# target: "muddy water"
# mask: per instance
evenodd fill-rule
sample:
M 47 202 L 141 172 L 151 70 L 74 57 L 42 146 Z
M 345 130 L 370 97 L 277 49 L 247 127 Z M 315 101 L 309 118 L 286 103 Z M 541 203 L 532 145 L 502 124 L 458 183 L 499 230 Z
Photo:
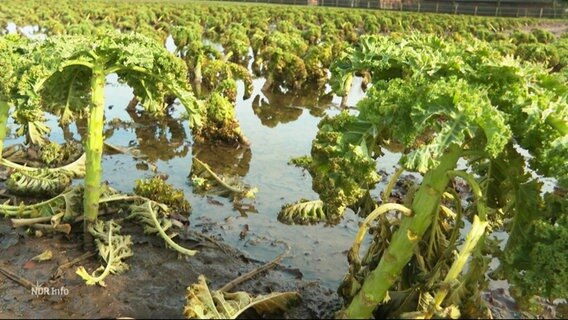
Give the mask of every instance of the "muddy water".
M 311 177 L 300 169 L 287 164 L 292 157 L 309 154 L 312 140 L 316 136 L 318 122 L 323 114 L 336 114 L 339 99 L 330 97 L 317 101 L 313 98 L 276 95 L 266 96 L 260 92 L 264 79 L 257 79 L 254 84 L 256 89 L 250 99 L 237 101 L 236 114 L 244 132 L 251 142 L 250 149 L 234 149 L 211 146 L 191 147 L 191 138 L 187 123 L 182 121 L 181 132 L 169 129 L 170 142 L 181 137 L 172 138 L 172 131 L 183 135 L 184 146 L 178 146 L 177 151 L 190 150 L 174 155 L 167 144 L 154 141 L 145 141 L 138 139 L 138 146 L 145 144 L 142 154 L 151 158 L 146 162 L 154 162 L 158 172 L 169 175 L 168 181 L 184 191 L 193 208 L 191 219 L 192 225 L 219 237 L 256 259 L 269 260 L 283 251 L 282 245 L 274 245 L 276 241 L 283 241 L 291 247 L 291 256 L 282 262 L 299 269 L 307 280 L 321 280 L 325 285 L 335 288 L 347 270 L 347 261 L 344 253 L 349 247 L 356 232 L 359 219 L 352 213 L 347 213 L 345 219 L 336 227 L 286 225 L 277 221 L 277 215 L 283 204 L 304 198 L 317 199 L 317 194 L 311 190 Z M 188 177 L 191 167 L 192 153 L 218 170 L 242 176 L 244 182 L 259 189 L 255 200 L 250 202 L 259 213 L 248 213 L 246 217 L 236 210 L 228 199 L 220 197 L 204 197 L 193 193 Z M 105 179 L 121 191 L 130 191 L 136 178 L 153 175 L 150 171 L 137 169 L 136 162 L 131 155 L 105 156 L 103 173 Z M 119 86 L 107 88 L 107 103 L 117 106 L 107 112 L 108 119 L 115 117 L 125 120 L 130 119 L 123 109 L 131 97 L 130 89 Z M 125 147 L 131 140 L 137 141 L 136 133 L 127 130 L 118 130 L 106 141 Z M 243 239 L 240 235 L 242 230 L 248 226 L 249 231 Z
M 132 90 L 126 86 L 118 83 L 115 75 L 109 75 L 105 92 L 105 132 L 106 142 L 119 147 L 131 147 L 132 153 L 108 155 L 103 156 L 103 179 L 122 192 L 131 192 L 137 178 L 153 177 L 156 173 L 169 176 L 167 181 L 176 187 L 183 189 L 192 206 L 191 226 L 218 238 L 243 251 L 252 258 L 264 261 L 270 260 L 283 251 L 286 244 L 291 250 L 290 256 L 283 260 L 283 264 L 299 269 L 307 280 L 321 280 L 322 284 L 331 288 L 337 287 L 348 268 L 345 252 L 349 249 L 358 227 L 359 218 L 351 212 L 347 212 L 342 222 L 332 227 L 321 225 L 306 226 L 286 225 L 277 221 L 277 215 L 283 204 L 304 198 L 317 199 L 317 194 L 311 190 L 311 177 L 304 171 L 288 164 L 290 158 L 309 154 L 312 140 L 316 135 L 318 123 L 323 116 L 337 114 L 341 98 L 329 93 L 318 97 L 309 91 L 298 94 L 263 94 L 260 90 L 265 80 L 261 78 L 254 80 L 254 92 L 248 100 L 242 100 L 243 86 L 239 81 L 239 96 L 236 106 L 236 114 L 244 133 L 251 142 L 250 148 L 237 149 L 208 145 L 194 145 L 187 121 L 181 121 L 183 108 L 177 105 L 166 119 L 158 121 L 143 114 L 126 108 L 133 96 Z M 221 173 L 239 175 L 245 183 L 258 188 L 257 198 L 244 204 L 253 206 L 257 213 L 241 213 L 233 208 L 233 203 L 228 199 L 216 196 L 202 196 L 194 193 L 189 178 L 193 154 Z M 67 138 L 81 139 L 79 132 L 85 132 L 86 123 L 81 121 L 64 130 L 58 127 L 56 118 L 48 115 L 48 123 L 52 130 L 49 139 L 61 143 Z M 352 106 L 365 95 L 360 88 L 361 79 L 355 78 L 348 105 Z M 396 155 L 388 154 L 377 167 L 390 173 L 398 159 Z M 38 27 L 27 26 L 20 30 L 29 37 L 42 37 Z M 166 47 L 172 52 L 175 47 L 170 36 L 166 42 Z M 7 140 L 6 145 L 22 142 L 22 138 Z M 16 26 L 9 23 L 7 32 L 16 32 Z M 249 229 L 245 236 L 240 235 L 244 228 Z M 14 123 L 10 123 L 8 128 L 15 129 Z
M 108 84 L 105 90 L 106 141 L 113 145 L 132 149 L 130 154 L 108 154 L 103 157 L 103 179 L 113 187 L 124 192 L 131 192 L 137 178 L 152 177 L 156 173 L 169 176 L 167 181 L 176 187 L 183 189 L 192 206 L 191 225 L 198 230 L 203 231 L 243 251 L 254 259 L 268 261 L 281 253 L 287 244 L 291 250 L 290 256 L 283 260 L 283 264 L 300 270 L 306 280 L 321 280 L 323 285 L 336 288 L 347 270 L 346 251 L 350 246 L 358 227 L 359 217 L 348 211 L 342 222 L 335 227 L 287 225 L 277 222 L 277 215 L 283 204 L 304 198 L 317 199 L 317 194 L 311 190 L 311 177 L 304 171 L 286 163 L 293 157 L 309 154 L 312 140 L 316 136 L 318 122 L 324 114 L 337 114 L 340 98 L 329 94 L 319 97 L 265 94 L 259 91 L 265 79 L 256 79 L 254 83 L 255 90 L 250 99 L 237 101 L 236 114 L 243 131 L 251 143 L 250 148 L 237 149 L 208 145 L 194 146 L 187 121 L 180 120 L 183 108 L 177 104 L 170 116 L 160 122 L 146 116 L 141 112 L 129 111 L 125 108 L 133 97 L 132 89 L 117 83 L 115 75 L 107 77 Z M 219 172 L 240 175 L 244 182 L 259 189 L 253 201 L 242 200 L 244 204 L 253 205 L 257 212 L 242 213 L 234 209 L 230 199 L 217 196 L 202 196 L 194 193 L 189 178 L 193 154 Z M 79 140 L 81 136 L 74 124 L 67 133 L 58 127 L 55 117 L 48 116 L 48 123 L 53 128 L 49 139 L 62 143 L 65 135 Z M 381 169 L 391 171 L 398 157 L 392 156 L 381 163 Z M 355 84 L 349 104 L 354 104 L 362 95 L 359 86 Z M 242 97 L 243 87 L 239 82 L 239 97 Z M 244 227 L 249 229 L 245 236 L 240 235 Z M 8 140 L 7 145 L 22 140 Z M 81 129 L 85 124 L 80 122 L 77 126 Z

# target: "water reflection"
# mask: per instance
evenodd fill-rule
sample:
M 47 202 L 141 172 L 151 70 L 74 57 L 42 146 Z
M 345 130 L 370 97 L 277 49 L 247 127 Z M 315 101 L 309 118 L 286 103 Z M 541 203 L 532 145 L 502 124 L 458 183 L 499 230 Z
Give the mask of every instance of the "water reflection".
M 148 160 L 152 162 L 158 160 L 166 161 L 178 157 L 183 157 L 187 155 L 189 151 L 189 144 L 187 141 L 187 133 L 183 124 L 183 120 L 174 118 L 168 112 L 164 117 L 157 118 L 146 112 L 133 108 L 125 109 L 132 119 L 137 140 L 137 147 L 142 154 L 146 155 Z
M 192 155 L 210 166 L 210 168 L 216 173 L 225 176 L 235 176 L 244 177 L 249 172 L 252 155 L 252 150 L 248 147 L 235 148 L 221 145 L 201 144 L 196 143 L 192 147 Z
M 289 93 L 271 92 L 263 92 L 264 97 L 259 94 L 254 97 L 252 104 L 254 114 L 260 119 L 262 124 L 267 127 L 273 128 L 280 124 L 288 123 L 297 120 L 302 114 L 304 108 L 308 109 L 311 115 L 318 117 L 322 117 L 324 115 L 326 108 L 330 106 L 333 98 L 334 94 L 308 90 L 302 92 L 293 94 Z
M 110 138 L 118 129 L 132 129 L 136 136 L 136 140 L 129 141 L 129 145 L 135 149 L 139 157 L 152 163 L 158 160 L 167 161 L 177 157 L 184 157 L 189 153 L 190 145 L 187 140 L 188 136 L 182 119 L 175 119 L 169 111 L 163 117 L 157 117 L 137 108 L 132 103 L 125 109 L 132 121 L 123 121 L 119 119 L 113 119 L 107 123 L 107 127 L 104 133 L 106 139 Z M 78 128 L 79 134 L 82 131 Z
M 193 160 L 189 178 L 194 187 L 192 189 L 193 193 L 207 196 L 208 203 L 215 204 L 222 204 L 210 196 L 216 195 L 227 198 L 232 202 L 233 209 L 237 211 L 245 218 L 250 213 L 259 213 L 249 198 L 254 198 L 257 188 L 248 185 L 244 183 L 243 179 L 249 171 L 252 157 L 252 152 L 249 147 L 241 148 L 233 148 L 222 145 L 200 144 L 195 144 L 192 149 Z M 207 173 L 202 164 L 209 167 L 218 178 L 222 179 L 222 183 L 216 182 L 211 173 Z M 204 178 L 212 180 L 209 182 L 195 182 Z

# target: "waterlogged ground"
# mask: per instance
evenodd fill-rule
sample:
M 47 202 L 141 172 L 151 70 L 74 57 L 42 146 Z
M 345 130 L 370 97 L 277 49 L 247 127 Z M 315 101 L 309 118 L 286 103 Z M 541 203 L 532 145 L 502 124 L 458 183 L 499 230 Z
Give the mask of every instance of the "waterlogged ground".
M 196 281 L 200 273 L 211 279 L 210 288 L 214 289 L 274 258 L 289 248 L 289 253 L 276 268 L 235 288 L 257 294 L 264 294 L 275 291 L 299 291 L 303 298 L 289 312 L 280 316 L 299 318 L 331 317 L 340 302 L 335 292 L 348 268 L 346 254 L 356 233 L 360 219 L 351 212 L 347 212 L 343 220 L 334 227 L 321 225 L 309 226 L 285 225 L 277 221 L 277 215 L 283 204 L 304 198 L 316 199 L 309 174 L 287 164 L 291 158 L 308 154 L 321 117 L 338 113 L 340 98 L 329 94 L 315 95 L 310 91 L 295 94 L 272 94 L 260 92 L 265 79 L 255 79 L 253 95 L 248 100 L 238 99 L 236 113 L 244 133 L 251 143 L 249 148 L 236 149 L 213 145 L 194 145 L 186 120 L 181 120 L 182 108 L 175 105 L 170 117 L 159 121 L 127 107 L 133 97 L 132 90 L 116 82 L 116 77 L 110 75 L 106 89 L 106 142 L 128 152 L 107 154 L 103 158 L 103 179 L 122 192 L 131 193 L 136 179 L 159 175 L 178 188 L 182 188 L 193 209 L 190 219 L 190 229 L 213 238 L 216 242 L 184 234 L 179 240 L 182 245 L 201 251 L 193 258 L 181 259 L 157 238 L 142 235 L 140 227 L 126 224 L 126 229 L 134 238 L 134 256 L 127 261 L 132 269 L 121 275 L 108 277 L 107 288 L 86 286 L 75 273 L 76 266 L 67 268 L 56 276 L 57 267 L 83 254 L 78 233 L 37 238 L 11 228 L 6 221 L 0 221 L 0 267 L 35 284 L 43 284 L 51 290 L 65 288 L 66 295 L 32 295 L 28 288 L 0 275 L 0 318 L 52 318 L 181 317 L 185 300 L 185 288 Z M 194 193 L 189 178 L 193 155 L 206 162 L 218 173 L 239 175 L 246 184 L 259 188 L 255 199 L 236 203 L 220 196 L 203 196 Z M 485 296 L 497 318 L 523 317 L 514 310 L 514 301 L 508 298 L 506 283 L 492 283 L 492 291 Z M 55 118 L 48 117 L 53 130 L 50 139 L 59 143 L 70 137 L 79 140 L 86 124 L 81 122 L 68 128 L 59 128 Z M 391 174 L 398 159 L 396 154 L 387 154 L 377 165 L 378 170 Z M 55 253 L 51 261 L 39 263 L 29 262 L 31 258 L 48 249 Z M 347 105 L 354 105 L 363 95 L 357 78 Z M 78 263 L 91 271 L 100 264 L 94 257 Z M 6 145 L 22 142 L 12 137 Z M 238 97 L 242 97 L 243 88 L 240 82 Z M 219 247 L 219 242 L 230 247 Z
M 317 195 L 311 189 L 311 177 L 300 169 L 287 164 L 291 157 L 308 154 L 317 130 L 317 124 L 324 114 L 337 114 L 340 99 L 331 95 L 316 97 L 261 93 L 263 79 L 255 80 L 255 91 L 249 100 L 238 100 L 236 112 L 243 130 L 251 142 L 250 148 L 231 149 L 221 146 L 193 144 L 187 122 L 182 120 L 179 105 L 169 117 L 159 122 L 127 107 L 132 97 L 132 91 L 109 76 L 106 91 L 106 141 L 114 146 L 129 151 L 125 153 L 108 152 L 103 161 L 103 179 L 113 187 L 124 192 L 131 192 L 136 179 L 161 175 L 176 187 L 182 188 L 193 209 L 190 219 L 190 229 L 197 233 L 181 235 L 178 241 L 183 246 L 200 251 L 195 257 L 181 259 L 156 237 L 143 235 L 139 226 L 126 223 L 124 233 L 133 235 L 134 256 L 126 261 L 131 269 L 125 273 L 107 278 L 107 288 L 86 285 L 75 273 L 76 265 L 84 265 L 90 272 L 100 265 L 95 258 L 86 259 L 58 274 L 57 267 L 82 255 L 80 229 L 69 236 L 60 235 L 37 238 L 11 228 L 7 221 L 0 221 L 0 268 L 16 274 L 34 285 L 40 284 L 48 290 L 35 295 L 26 286 L 0 276 L 0 318 L 109 318 L 124 317 L 143 318 L 156 317 L 181 318 L 185 302 L 185 289 L 203 273 L 210 281 L 210 288 L 217 289 L 233 279 L 290 250 L 279 266 L 235 288 L 256 294 L 265 294 L 276 291 L 298 291 L 302 297 L 287 313 L 277 315 L 292 318 L 330 318 L 341 303 L 335 291 L 348 269 L 346 254 L 354 238 L 360 219 L 350 211 L 337 226 L 314 225 L 310 226 L 286 225 L 278 222 L 277 215 L 282 205 L 303 198 L 316 199 Z M 194 193 L 189 178 L 193 154 L 220 173 L 238 175 L 246 183 L 259 189 L 255 200 L 243 200 L 238 211 L 229 199 L 217 196 L 202 196 Z M 514 309 L 514 301 L 508 298 L 502 284 L 495 284 L 493 292 L 486 293 L 495 314 L 499 318 L 521 317 Z M 85 122 L 64 130 L 58 127 L 55 118 L 50 118 L 53 129 L 50 139 L 62 143 L 65 137 L 79 139 Z M 391 174 L 399 156 L 389 153 L 378 165 L 378 169 Z M 49 249 L 55 254 L 49 262 L 34 262 L 29 259 Z M 348 105 L 353 105 L 363 96 L 359 87 L 355 85 Z M 213 238 L 214 242 L 195 236 L 198 232 Z M 259 316 L 253 313 L 244 314 L 253 318 Z M 12 138 L 8 144 L 21 142 Z
M 106 288 L 88 287 L 74 273 L 77 266 L 69 267 L 59 279 L 51 280 L 57 266 L 81 255 L 79 235 L 35 238 L 14 230 L 4 221 L 0 230 L 0 244 L 2 248 L 1 267 L 34 283 L 38 282 L 49 288 L 67 288 L 68 296 L 45 295 L 35 296 L 24 287 L 0 275 L 0 317 L 181 317 L 185 298 L 185 288 L 203 274 L 212 280 L 211 288 L 216 288 L 274 258 L 289 248 L 289 253 L 277 268 L 237 288 L 256 293 L 268 293 L 274 291 L 300 291 L 303 301 L 284 315 L 288 317 L 330 317 L 340 304 L 335 291 L 347 269 L 346 253 L 357 230 L 359 218 L 349 211 L 341 223 L 335 227 L 286 225 L 277 221 L 277 215 L 283 204 L 304 198 L 317 199 L 317 194 L 312 191 L 310 174 L 287 164 L 292 157 L 309 154 L 312 140 L 317 132 L 317 124 L 323 115 L 339 113 L 339 98 L 327 93 L 320 97 L 262 93 L 260 89 L 265 79 L 255 79 L 255 90 L 250 99 L 237 101 L 236 112 L 243 131 L 251 143 L 249 148 L 236 149 L 213 145 L 194 145 L 187 122 L 182 120 L 182 106 L 174 106 L 170 117 L 159 121 L 127 107 L 133 97 L 132 90 L 116 82 L 116 76 L 107 77 L 105 134 L 107 143 L 129 151 L 125 153 L 108 152 L 103 158 L 103 180 L 122 192 L 131 192 L 136 179 L 159 175 L 178 188 L 182 188 L 193 209 L 190 218 L 191 228 L 235 248 L 227 252 L 206 241 L 181 241 L 182 245 L 197 248 L 201 252 L 193 258 L 180 260 L 158 240 L 143 236 L 140 228 L 133 227 L 135 256 L 127 261 L 131 270 L 119 276 L 109 276 Z M 229 199 L 217 196 L 202 196 L 194 193 L 189 178 L 193 155 L 206 162 L 218 173 L 239 175 L 245 183 L 258 188 L 256 198 L 236 205 Z M 86 124 L 81 122 L 68 128 L 59 128 L 56 119 L 48 116 L 52 131 L 50 139 L 59 143 L 70 138 L 79 140 Z M 54 254 L 52 261 L 41 263 L 30 262 L 30 258 L 50 248 Z M 380 166 L 390 172 L 398 158 L 394 155 Z M 92 257 L 80 263 L 92 271 L 99 265 Z M 355 86 L 350 104 L 354 104 L 363 94 L 359 87 Z M 7 141 L 7 145 L 23 141 L 12 137 Z M 244 90 L 239 83 L 239 97 Z M 11 133 L 17 126 L 10 124 Z

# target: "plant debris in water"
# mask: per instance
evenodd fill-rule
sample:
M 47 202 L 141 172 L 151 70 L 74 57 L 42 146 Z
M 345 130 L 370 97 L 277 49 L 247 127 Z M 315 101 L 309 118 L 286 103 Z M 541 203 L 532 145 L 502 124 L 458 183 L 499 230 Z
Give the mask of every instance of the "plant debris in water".
M 6 187 L 11 193 L 22 195 L 44 196 L 52 197 L 61 193 L 71 184 L 72 172 L 65 170 L 59 170 L 55 171 L 44 168 L 32 171 L 17 171 L 11 174 L 6 183 Z
M 193 162 L 191 174 L 191 180 L 196 190 L 202 193 L 209 194 L 214 194 L 227 197 L 228 196 L 235 198 L 254 198 L 258 188 L 252 188 L 242 183 L 239 178 L 230 176 L 222 176 L 215 173 L 208 165 L 197 158 L 193 156 Z
M 295 223 L 300 224 L 304 224 L 315 223 L 329 220 L 328 219 L 323 208 L 323 201 L 319 200 L 311 200 L 303 199 L 298 202 L 294 203 L 289 203 L 284 205 L 278 215 L 278 220 L 284 223 L 289 224 Z

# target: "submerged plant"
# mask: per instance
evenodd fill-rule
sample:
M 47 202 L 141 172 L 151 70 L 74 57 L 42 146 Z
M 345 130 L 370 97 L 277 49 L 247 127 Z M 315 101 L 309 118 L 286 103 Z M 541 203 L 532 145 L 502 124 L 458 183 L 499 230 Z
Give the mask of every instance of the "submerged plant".
M 254 198 L 258 188 L 252 188 L 243 184 L 238 180 L 233 177 L 221 176 L 215 173 L 208 165 L 197 158 L 193 157 L 192 169 L 190 174 L 193 185 L 202 192 L 216 194 L 223 196 L 227 196 L 243 198 Z
M 316 223 L 322 221 L 329 221 L 323 208 L 323 202 L 320 200 L 313 200 L 311 201 L 303 199 L 295 203 L 285 204 L 282 208 L 278 215 L 278 220 L 285 223 L 289 224 L 294 223 L 301 224 Z

